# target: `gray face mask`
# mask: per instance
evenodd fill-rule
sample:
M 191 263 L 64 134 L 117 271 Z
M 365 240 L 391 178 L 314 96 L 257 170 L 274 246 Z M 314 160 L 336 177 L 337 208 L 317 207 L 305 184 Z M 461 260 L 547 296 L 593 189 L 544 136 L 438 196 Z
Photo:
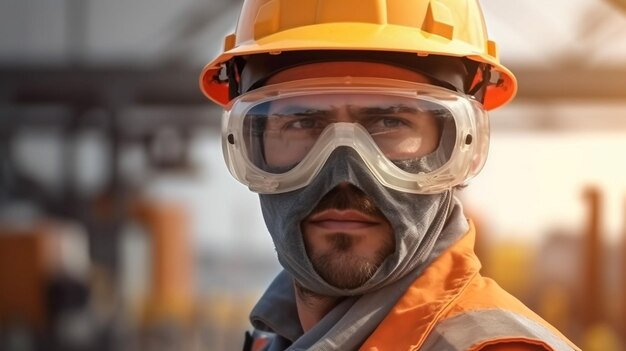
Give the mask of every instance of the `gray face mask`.
M 262 210 L 266 224 L 274 242 L 280 263 L 303 287 L 321 295 L 332 296 L 349 296 L 365 294 L 395 282 L 423 264 L 428 257 L 436 241 L 451 210 L 453 197 L 452 190 L 433 195 L 418 195 L 398 191 L 384 187 L 376 180 L 356 151 L 347 147 L 340 147 L 333 152 L 320 172 L 310 185 L 292 192 L 277 194 L 261 194 L 260 198 Z M 330 285 L 315 271 L 306 251 L 300 225 L 302 220 L 308 216 L 322 198 L 330 191 L 342 183 L 348 183 L 355 186 L 371 198 L 390 223 L 395 235 L 395 252 L 386 258 L 374 275 L 362 285 L 353 289 L 343 289 Z M 429 157 L 435 162 L 442 159 L 441 154 L 445 149 L 441 146 Z

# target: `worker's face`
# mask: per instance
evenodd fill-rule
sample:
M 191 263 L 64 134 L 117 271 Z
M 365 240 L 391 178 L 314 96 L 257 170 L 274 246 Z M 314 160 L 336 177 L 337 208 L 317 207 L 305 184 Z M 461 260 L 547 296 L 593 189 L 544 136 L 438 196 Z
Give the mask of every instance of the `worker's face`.
M 375 204 L 372 198 L 351 184 L 343 183 L 327 193 L 306 218 L 300 223 L 308 256 L 319 275 L 329 283 L 337 287 L 349 289 L 358 287 L 371 278 L 386 257 L 395 251 L 394 233 L 390 223 Z M 379 77 L 424 83 L 428 83 L 427 78 L 415 72 L 384 64 L 357 62 L 329 62 L 298 66 L 278 73 L 269 80 L 267 84 L 273 84 L 308 78 L 343 76 Z M 439 140 L 439 132 L 434 117 L 425 116 L 420 122 L 420 128 L 423 132 L 413 148 L 398 147 L 397 150 L 411 150 L 411 156 L 419 157 L 436 150 Z M 348 103 L 331 101 L 331 105 L 340 107 L 334 111 L 333 120 L 339 122 L 360 122 L 357 115 L 351 114 L 347 106 L 355 106 L 353 102 Z M 288 148 L 282 148 L 283 152 L 273 152 L 274 158 L 267 158 L 266 162 L 272 166 L 281 166 L 292 163 L 291 154 L 295 149 L 295 144 Z M 357 103 L 371 105 L 372 101 L 361 101 Z M 397 155 L 398 159 L 405 159 L 407 155 Z M 394 150 L 393 145 L 389 145 L 389 150 Z M 266 148 L 275 146 L 265 144 Z
M 420 110 L 418 102 L 399 96 L 363 94 L 338 94 L 334 93 L 322 94 L 305 95 L 276 100 L 269 104 L 263 139 L 264 160 L 270 168 L 277 169 L 292 167 L 304 159 L 316 143 L 324 130 L 329 126 L 338 122 L 359 124 L 371 137 L 386 158 L 394 161 L 419 159 L 435 150 L 438 145 L 440 132 L 432 112 Z

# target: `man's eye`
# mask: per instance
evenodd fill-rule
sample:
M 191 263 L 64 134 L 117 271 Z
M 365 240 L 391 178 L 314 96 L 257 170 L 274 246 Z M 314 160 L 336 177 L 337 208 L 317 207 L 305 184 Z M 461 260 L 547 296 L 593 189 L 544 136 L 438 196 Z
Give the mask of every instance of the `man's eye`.
M 381 117 L 372 122 L 370 126 L 373 128 L 378 129 L 387 129 L 398 128 L 402 127 L 407 126 L 407 122 L 404 119 L 396 117 Z
M 361 122 L 363 126 L 367 129 L 370 135 L 380 135 L 392 133 L 402 132 L 410 130 L 411 126 L 410 122 L 403 118 L 392 116 L 386 117 L 381 117 Z
M 302 118 L 304 119 L 299 119 L 291 122 L 287 124 L 287 128 L 298 129 L 311 129 L 317 127 L 319 123 L 314 119 L 312 118 Z
M 381 123 L 384 127 L 388 128 L 392 128 L 399 127 L 405 125 L 405 123 L 401 120 L 397 118 L 383 118 L 378 122 Z

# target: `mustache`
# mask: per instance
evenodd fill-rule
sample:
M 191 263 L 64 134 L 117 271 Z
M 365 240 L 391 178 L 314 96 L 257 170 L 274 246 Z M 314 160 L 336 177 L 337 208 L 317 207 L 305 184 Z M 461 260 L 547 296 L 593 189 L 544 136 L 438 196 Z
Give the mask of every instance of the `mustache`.
M 385 218 L 384 214 L 380 210 L 375 203 L 373 199 L 357 187 L 351 184 L 344 183 L 337 186 L 332 189 L 322 198 L 311 213 L 311 215 L 330 209 L 347 210 L 356 210 L 367 215 L 375 216 Z

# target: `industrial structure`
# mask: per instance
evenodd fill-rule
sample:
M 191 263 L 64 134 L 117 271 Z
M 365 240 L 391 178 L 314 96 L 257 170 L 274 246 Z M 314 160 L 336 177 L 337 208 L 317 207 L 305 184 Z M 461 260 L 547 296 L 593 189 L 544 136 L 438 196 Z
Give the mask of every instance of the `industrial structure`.
M 156 180 L 168 174 L 192 183 L 204 176 L 197 147 L 207 136 L 218 135 L 220 110 L 202 98 L 197 82 L 201 62 L 213 54 L 204 43 L 220 41 L 242 1 L 229 0 L 185 1 L 176 4 L 164 1 L 108 2 L 65 0 L 62 6 L 19 1 L 0 5 L 0 254 L 0 350 L 155 350 L 238 349 L 247 324 L 246 315 L 261 287 L 253 282 L 269 278 L 277 270 L 270 252 L 263 258 L 247 255 L 255 246 L 241 242 L 245 253 L 222 252 L 213 240 L 204 251 L 196 246 L 199 236 L 209 234 L 210 228 L 196 229 L 191 204 L 153 195 Z M 626 136 L 626 8 L 622 0 L 583 0 L 574 3 L 532 1 L 506 5 L 484 0 L 485 13 L 495 21 L 526 25 L 522 31 L 492 29 L 501 42 L 524 46 L 506 57 L 507 45 L 502 46 L 503 61 L 508 59 L 521 84 L 515 104 L 492 115 L 492 133 L 524 135 L 595 132 Z M 484 270 L 586 350 L 626 350 L 626 201 L 620 203 L 621 221 L 618 239 L 607 224 L 607 195 L 618 193 L 626 199 L 626 186 L 611 189 L 582 178 L 586 188 L 570 189 L 580 200 L 581 216 L 561 227 L 546 226 L 534 242 L 504 240 L 500 227 L 481 238 L 480 254 L 485 260 Z M 239 226 L 222 237 L 263 236 L 266 232 L 246 233 L 252 227 L 234 213 L 230 219 Z M 546 50 L 560 39 L 562 45 L 539 60 L 537 54 L 514 59 L 519 51 Z M 491 228 L 483 208 L 469 208 L 486 233 Z M 605 161 L 623 170 L 622 150 L 615 150 Z M 570 17 L 559 19 L 551 15 L 559 5 L 571 7 Z M 215 208 L 223 201 L 221 193 L 203 200 Z M 551 173 L 550 169 L 524 169 L 520 173 Z M 544 27 L 545 38 L 536 37 L 540 30 L 525 27 Z M 598 105 L 605 109 L 590 115 Z

